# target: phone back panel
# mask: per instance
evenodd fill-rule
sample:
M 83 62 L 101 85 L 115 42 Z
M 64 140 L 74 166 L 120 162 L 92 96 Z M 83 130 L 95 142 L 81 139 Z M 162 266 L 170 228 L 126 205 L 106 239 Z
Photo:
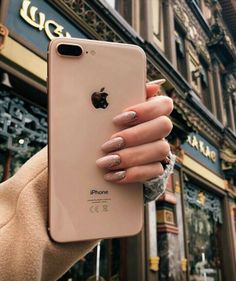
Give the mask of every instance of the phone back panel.
M 96 160 L 104 155 L 100 148 L 103 143 L 110 139 L 111 135 L 121 129 L 112 124 L 112 118 L 123 111 L 126 107 L 145 101 L 146 61 L 144 52 L 138 47 L 131 45 L 79 39 L 60 38 L 52 41 L 49 46 L 48 69 L 49 111 L 49 231 L 53 240 L 60 242 L 67 242 L 103 238 L 108 238 L 134 235 L 141 230 L 143 222 L 143 190 L 141 184 L 132 184 L 122 185 L 105 181 L 103 177 L 106 172 L 96 166 Z M 79 44 L 83 49 L 83 55 L 79 57 L 70 57 L 60 56 L 57 52 L 57 46 L 61 43 L 70 43 Z M 108 108 L 94 108 L 91 98 L 91 95 L 98 92 L 107 93 Z

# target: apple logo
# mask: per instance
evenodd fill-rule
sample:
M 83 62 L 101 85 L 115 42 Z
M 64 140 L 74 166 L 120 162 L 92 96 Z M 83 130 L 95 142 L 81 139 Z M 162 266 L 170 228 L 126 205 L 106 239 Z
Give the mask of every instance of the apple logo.
M 92 103 L 95 108 L 101 108 L 105 109 L 108 105 L 108 103 L 106 99 L 108 95 L 105 91 L 104 93 L 105 87 L 104 87 L 98 92 L 94 92 L 91 97 L 91 99 Z

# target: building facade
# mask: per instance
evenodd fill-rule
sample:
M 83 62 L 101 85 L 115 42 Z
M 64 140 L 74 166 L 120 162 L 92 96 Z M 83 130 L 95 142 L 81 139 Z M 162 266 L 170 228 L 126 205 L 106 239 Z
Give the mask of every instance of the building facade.
M 0 0 L 0 137 L 1 141 L 0 160 L 0 176 L 2 182 L 8 178 L 32 155 L 47 143 L 47 90 L 46 86 L 47 70 L 47 46 L 52 38 L 60 36 L 69 36 L 135 44 L 143 48 L 147 56 L 147 80 L 163 78 L 167 80 L 161 90 L 162 94 L 173 97 L 175 108 L 171 116 L 175 128 L 168 138 L 174 153 L 178 156 L 174 173 L 169 179 L 166 193 L 156 202 L 149 203 L 145 208 L 145 223 L 141 233 L 134 237 L 101 241 L 99 261 L 100 280 L 141 281 L 163 280 L 174 281 L 236 281 L 236 91 L 236 6 L 234 0 L 100 0 Z M 96 280 L 96 272 L 98 268 L 96 248 L 71 268 L 60 280 Z

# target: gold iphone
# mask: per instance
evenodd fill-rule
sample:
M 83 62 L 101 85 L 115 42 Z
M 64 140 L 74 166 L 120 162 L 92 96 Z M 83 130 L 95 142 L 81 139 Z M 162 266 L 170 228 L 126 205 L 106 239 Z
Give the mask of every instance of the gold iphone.
M 96 160 L 104 155 L 101 149 L 101 145 L 110 139 L 111 135 L 120 130 L 112 123 L 112 119 L 127 107 L 145 101 L 146 61 L 144 50 L 134 45 L 70 38 L 57 38 L 50 43 L 48 53 L 48 84 L 49 108 L 49 232 L 52 239 L 58 242 L 68 242 L 136 235 L 141 230 L 143 223 L 143 191 L 141 183 L 124 185 L 108 182 L 104 180 L 105 171 L 97 167 Z

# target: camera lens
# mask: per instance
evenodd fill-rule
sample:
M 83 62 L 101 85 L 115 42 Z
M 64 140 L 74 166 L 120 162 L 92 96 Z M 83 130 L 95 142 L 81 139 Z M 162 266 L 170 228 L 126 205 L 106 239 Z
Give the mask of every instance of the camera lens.
M 81 47 L 79 45 L 69 44 L 60 44 L 59 46 L 58 44 L 57 50 L 60 55 L 67 56 L 77 56 L 77 57 L 81 55 L 83 51 Z

